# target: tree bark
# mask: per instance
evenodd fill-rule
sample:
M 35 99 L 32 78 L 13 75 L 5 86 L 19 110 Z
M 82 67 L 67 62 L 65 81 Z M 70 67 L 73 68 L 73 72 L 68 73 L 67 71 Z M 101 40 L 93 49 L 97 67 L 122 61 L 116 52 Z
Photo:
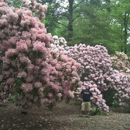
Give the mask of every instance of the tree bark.
M 128 26 L 127 14 L 125 12 L 124 16 L 124 20 L 123 18 L 124 22 L 124 53 L 127 54 L 127 38 L 128 36 L 127 27 L 128 29 L 127 24 Z
M 68 40 L 71 41 L 71 39 L 73 36 L 73 8 L 74 0 L 68 0 L 69 4 L 69 8 L 68 12 L 69 10 L 69 15 L 68 28 Z

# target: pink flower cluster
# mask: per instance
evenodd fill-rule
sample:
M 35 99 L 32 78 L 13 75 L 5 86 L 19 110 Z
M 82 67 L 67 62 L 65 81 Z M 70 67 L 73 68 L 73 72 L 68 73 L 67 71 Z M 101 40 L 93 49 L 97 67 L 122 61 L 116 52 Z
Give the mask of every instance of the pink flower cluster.
M 36 0 L 32 0 L 28 1 L 29 0 L 23 0 L 24 3 L 27 8 L 29 7 L 35 14 L 37 14 L 40 19 L 42 19 L 46 16 L 45 15 L 44 13 L 47 11 L 47 7 L 46 6 L 36 2 Z
M 77 91 L 80 91 L 86 87 L 84 86 L 90 86 L 90 88 L 94 95 L 98 96 L 98 98 L 97 100 L 93 99 L 93 103 L 97 105 L 100 109 L 107 112 L 109 111 L 109 107 L 106 105 L 106 101 L 103 98 L 102 92 L 106 91 L 110 88 L 117 90 L 115 97 L 119 99 L 120 105 L 123 105 L 130 106 L 128 102 L 130 99 L 130 85 L 129 80 L 130 82 L 130 77 L 120 73 L 112 68 L 113 66 L 110 55 L 108 53 L 106 48 L 100 45 L 92 46 L 87 46 L 84 44 L 78 44 L 80 45 L 75 44 L 74 46 L 68 46 L 63 43 L 62 43 L 60 47 L 60 41 L 59 43 L 58 37 L 55 36 L 54 39 L 55 46 L 51 46 L 53 49 L 58 50 L 63 52 L 74 59 L 79 63 L 82 65 L 78 74 L 80 75 L 81 80 L 82 81 L 78 83 L 81 87 L 78 88 Z
M 61 98 L 66 99 L 64 98 L 69 97 L 70 93 L 70 90 L 75 90 L 73 89 L 77 87 L 79 80 L 80 82 L 80 78 L 77 72 L 78 72 L 78 71 L 81 66 L 79 63 L 78 63 L 73 59 L 68 57 L 67 55 L 63 54 L 57 54 L 57 52 L 55 52 L 56 53 L 56 57 L 53 57 L 54 54 L 54 50 L 52 48 L 53 53 L 51 53 L 52 55 L 50 56 L 49 63 L 51 64 L 52 68 L 47 65 L 46 66 L 47 73 L 50 72 L 50 78 L 47 79 L 50 79 L 51 85 L 55 90 L 57 92 L 63 94 L 63 96 L 62 97 L 60 96 L 60 98 Z M 60 99 L 59 98 L 59 96 L 58 95 L 57 99 L 60 100 L 62 99 Z M 75 78 L 75 81 L 72 80 Z M 71 99 L 73 97 L 71 96 L 70 96 Z M 65 58 L 62 58 L 63 57 Z M 49 69 L 50 68 L 52 69 Z M 62 93 L 61 92 L 62 90 Z
M 47 34 L 45 26 L 40 21 L 38 18 L 32 16 L 32 12 L 26 8 L 17 9 L 10 7 L 6 4 L 4 2 L 0 2 L 0 11 L 1 15 L 0 22 L 0 26 L 1 30 L 0 31 L 0 63 L 1 67 L 0 72 L 0 100 L 8 99 L 10 95 L 17 95 L 17 105 L 20 105 L 24 107 L 30 107 L 37 106 L 41 107 L 45 105 L 52 106 L 56 104 L 56 102 L 65 99 L 70 95 L 69 91 L 74 89 L 74 84 L 78 84 L 80 78 L 77 73 L 78 69 L 80 68 L 80 64 L 75 61 L 74 59 L 70 58 L 62 53 L 58 53 L 50 48 L 50 43 L 52 43 L 53 39 L 50 34 Z M 35 10 L 38 6 L 43 11 L 40 4 L 35 5 Z M 35 1 L 31 0 L 32 4 L 36 4 Z M 72 82 L 73 78 L 77 79 L 76 80 Z M 46 10 L 44 7 L 44 11 Z
M 68 55 L 70 56 L 82 64 L 82 68 L 80 73 L 82 81 L 83 81 L 83 86 L 84 86 L 88 85 L 96 96 L 100 97 L 99 98 L 96 102 L 96 106 L 97 104 L 99 108 L 104 110 L 105 111 L 109 111 L 109 107 L 106 104 L 105 100 L 103 99 L 102 92 L 108 90 L 108 88 L 113 88 L 111 89 L 117 90 L 117 94 L 116 94 L 120 102 L 120 105 L 124 103 L 126 107 L 129 103 L 128 102 L 130 99 L 130 87 L 129 80 L 130 82 L 130 77 L 127 75 L 122 74 L 112 68 L 112 63 L 111 58 L 108 53 L 106 48 L 102 46 L 98 45 L 94 46 L 87 46 L 84 44 L 81 44 L 70 47 L 65 48 L 68 50 Z
M 121 52 L 118 52 L 116 51 L 114 56 L 111 57 L 113 67 L 120 71 L 121 73 L 130 74 L 130 63 L 128 59 L 128 57 L 125 53 Z
M 104 91 L 108 89 L 107 87 L 107 83 L 105 81 L 107 77 L 107 73 L 109 73 L 109 71 L 112 65 L 111 64 L 110 56 L 108 54 L 106 48 L 103 47 L 98 45 L 94 47 L 90 46 L 86 46 L 85 44 L 81 44 L 77 45 L 77 44 L 75 45 L 70 47 L 66 47 L 66 49 L 68 53 L 69 56 L 73 58 L 80 63 L 81 63 L 82 67 L 80 71 L 80 74 L 82 82 L 82 87 L 78 88 L 79 92 L 80 91 L 86 87 L 84 86 L 89 86 L 94 95 L 98 97 L 98 99 L 97 100 L 93 99 L 94 104 L 95 104 L 102 110 L 107 112 L 109 111 L 109 107 L 106 105 L 106 101 L 103 98 L 101 91 Z M 105 76 L 106 74 L 106 78 Z

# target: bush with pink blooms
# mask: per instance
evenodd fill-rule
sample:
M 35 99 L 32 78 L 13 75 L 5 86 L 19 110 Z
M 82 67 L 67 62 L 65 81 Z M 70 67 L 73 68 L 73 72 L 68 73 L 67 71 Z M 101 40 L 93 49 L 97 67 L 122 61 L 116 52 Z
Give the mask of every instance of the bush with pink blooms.
M 107 106 L 106 101 L 103 96 L 102 93 L 107 91 L 110 89 L 115 91 L 113 92 L 116 92 L 115 96 L 112 97 L 118 100 L 116 101 L 121 105 L 119 106 L 128 107 L 130 106 L 129 101 L 130 103 L 130 76 L 127 76 L 123 74 L 119 73 L 119 71 L 113 69 L 112 67 L 112 63 L 111 58 L 106 48 L 100 45 L 92 46 L 87 46 L 84 44 L 78 44 L 80 45 L 75 44 L 74 46 L 66 46 L 66 44 L 66 40 L 64 44 L 63 42 L 62 45 L 64 45 L 65 44 L 65 46 L 63 47 L 66 54 L 74 59 L 78 62 L 81 63 L 82 67 L 81 67 L 79 75 L 80 75 L 82 83 L 82 87 L 79 87 L 78 90 L 79 91 L 87 85 L 90 86 L 91 90 L 93 93 L 95 95 L 99 97 L 97 100 L 93 99 L 93 103 L 97 106 L 102 110 L 107 111 L 109 111 L 109 107 Z M 56 44 L 57 48 L 58 48 L 59 45 Z M 56 43 L 58 43 L 58 38 L 57 41 Z M 60 49 L 61 51 L 61 46 Z
M 126 74 L 130 74 L 130 62 L 128 56 L 123 52 L 118 52 L 116 51 L 114 56 L 111 57 L 113 67 L 118 70 L 122 73 Z
M 67 98 L 67 102 L 71 98 L 73 98 L 73 95 L 70 90 L 74 90 L 80 79 L 77 72 L 81 65 L 71 58 L 62 53 L 58 53 L 58 52 L 50 49 L 50 43 L 54 42 L 50 34 L 48 34 L 44 25 L 40 21 L 37 17 L 32 17 L 32 12 L 26 8 L 19 8 L 21 9 L 10 7 L 4 2 L 0 0 L 0 59 L 0 67 L 1 65 L 0 74 L 0 100 L 3 101 L 8 100 L 9 96 L 16 95 L 17 105 L 28 108 L 35 106 L 41 107 L 47 105 L 50 109 L 55 105 L 57 101 L 60 101 Z
M 44 19 L 45 17 L 45 13 L 47 10 L 47 6 L 45 5 L 43 5 L 39 3 L 35 0 L 22 0 L 25 7 L 32 11 L 34 15 L 35 14 L 39 19 Z

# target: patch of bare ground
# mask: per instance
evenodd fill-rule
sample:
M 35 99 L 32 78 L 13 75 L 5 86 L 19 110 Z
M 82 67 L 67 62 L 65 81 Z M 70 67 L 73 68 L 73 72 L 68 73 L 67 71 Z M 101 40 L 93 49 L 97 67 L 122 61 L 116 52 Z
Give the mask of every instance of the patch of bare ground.
M 21 114 L 22 109 L 15 106 L 15 104 L 11 103 L 7 103 L 3 106 L 0 106 L 0 130 L 130 130 L 130 114 L 128 113 L 118 113 L 112 112 L 108 115 L 100 115 L 92 116 L 89 118 L 83 117 L 79 117 L 80 111 L 80 105 L 75 105 L 73 101 L 72 101 L 68 104 L 62 102 L 56 105 L 52 111 L 50 111 L 46 108 L 41 109 L 35 108 L 33 108 L 29 110 L 27 110 L 28 114 Z

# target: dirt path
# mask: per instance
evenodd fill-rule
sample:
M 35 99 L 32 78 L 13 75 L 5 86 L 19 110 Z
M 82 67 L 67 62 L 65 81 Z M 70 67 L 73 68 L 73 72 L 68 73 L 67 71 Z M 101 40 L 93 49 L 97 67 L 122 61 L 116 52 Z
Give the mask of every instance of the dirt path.
M 50 111 L 45 108 L 46 109 L 42 109 L 34 108 L 30 110 L 28 110 L 28 114 L 24 115 L 25 114 L 21 114 L 21 109 L 18 109 L 14 104 L 10 103 L 8 104 L 4 107 L 0 107 L 0 130 L 130 130 L 130 114 L 122 113 L 117 113 L 111 112 L 111 114 L 106 116 L 107 115 L 103 115 L 91 116 L 91 118 L 82 117 L 79 117 L 80 111 L 80 107 L 79 105 L 75 105 L 72 103 L 66 104 L 63 102 L 59 104 L 52 110 L 54 111 Z

